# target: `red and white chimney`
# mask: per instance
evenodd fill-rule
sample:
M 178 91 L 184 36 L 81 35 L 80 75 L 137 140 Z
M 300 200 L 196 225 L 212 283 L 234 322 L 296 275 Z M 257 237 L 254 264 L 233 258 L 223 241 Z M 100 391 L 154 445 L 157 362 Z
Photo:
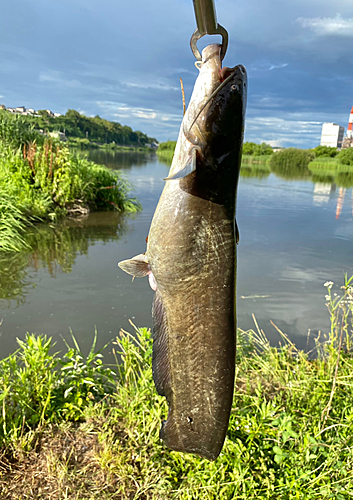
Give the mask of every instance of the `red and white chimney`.
M 353 122 L 353 105 L 350 113 L 348 126 L 347 133 L 347 138 L 352 139 L 353 137 L 353 128 L 352 130 Z

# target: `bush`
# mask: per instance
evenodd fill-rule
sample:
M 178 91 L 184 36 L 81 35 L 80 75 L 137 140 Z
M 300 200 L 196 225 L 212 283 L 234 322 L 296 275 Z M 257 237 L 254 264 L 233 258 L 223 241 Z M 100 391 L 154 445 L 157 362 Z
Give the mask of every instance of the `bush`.
M 333 147 L 323 146 L 320 145 L 313 149 L 314 154 L 315 152 L 315 157 L 334 157 L 339 153 L 338 149 Z
M 315 154 L 311 151 L 294 148 L 288 148 L 273 154 L 269 162 L 271 171 L 283 177 L 295 178 L 296 175 L 302 177 L 310 174 L 308 167 L 309 162 L 313 160 Z
M 341 150 L 337 156 L 337 159 L 341 164 L 346 165 L 353 165 L 353 148 L 349 148 Z
M 98 165 L 69 151 L 68 147 L 56 140 L 43 137 L 36 133 L 21 117 L 0 112 L 0 250 L 19 250 L 25 246 L 22 236 L 25 223 L 46 219 L 53 220 L 66 213 L 77 214 L 88 213 L 89 209 L 98 210 L 113 210 L 133 212 L 140 209 L 140 204 L 134 199 L 129 197 L 130 186 L 121 171 L 113 171 L 104 166 Z
M 168 141 L 160 143 L 158 147 L 158 151 L 164 151 L 166 150 L 175 152 L 174 151 L 174 150 L 176 146 L 177 141 Z
M 12 114 L 4 110 L 0 110 L 0 142 L 5 143 L 16 149 L 23 147 L 23 145 L 32 142 L 43 143 L 43 137 L 38 132 L 34 130 L 34 126 L 29 124 L 23 116 L 15 114 Z

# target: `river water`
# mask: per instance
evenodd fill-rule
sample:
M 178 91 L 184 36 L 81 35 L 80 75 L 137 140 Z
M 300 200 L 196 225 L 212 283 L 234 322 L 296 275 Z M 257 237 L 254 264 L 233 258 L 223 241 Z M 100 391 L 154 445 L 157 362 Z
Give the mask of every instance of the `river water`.
M 0 358 L 16 349 L 16 337 L 22 338 L 29 332 L 51 336 L 57 343 L 58 351 L 63 347 L 63 338 L 70 340 L 70 329 L 86 353 L 97 329 L 99 347 L 115 338 L 121 328 L 132 331 L 129 318 L 138 326 L 151 327 L 151 306 L 154 292 L 150 289 L 147 279 L 132 279 L 118 268 L 117 262 L 145 251 L 145 241 L 154 211 L 164 184 L 163 178 L 168 173 L 168 166 L 153 154 L 115 153 L 93 151 L 89 154 L 95 161 L 116 169 L 123 169 L 133 185 L 134 193 L 142 203 L 143 211 L 137 214 L 124 216 L 113 213 L 93 213 L 86 219 L 79 221 L 66 220 L 57 226 L 40 225 L 29 233 L 34 249 L 31 253 L 0 255 Z M 344 274 L 353 275 L 353 208 L 352 189 L 340 187 L 331 180 L 316 182 L 311 178 L 284 179 L 273 174 L 244 170 L 239 182 L 237 212 L 237 220 L 240 233 L 240 242 L 238 246 L 238 291 L 237 308 L 238 326 L 243 329 L 254 328 L 252 314 L 273 344 L 279 342 L 279 336 L 270 319 L 301 348 L 310 348 L 318 332 L 328 333 L 330 322 L 325 303 L 325 281 L 333 280 L 335 293 L 344 282 Z

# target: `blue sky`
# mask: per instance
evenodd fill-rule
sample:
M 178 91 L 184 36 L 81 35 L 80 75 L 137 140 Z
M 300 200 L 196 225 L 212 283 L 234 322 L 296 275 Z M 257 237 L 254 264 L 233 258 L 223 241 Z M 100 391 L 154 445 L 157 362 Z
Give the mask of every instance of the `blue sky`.
M 0 34 L 0 102 L 8 106 L 24 106 L 64 113 L 71 107 L 89 116 L 96 115 L 128 125 L 160 140 L 176 139 L 182 116 L 182 105 L 179 77 L 183 78 L 187 100 L 190 96 L 197 72 L 188 42 L 196 24 L 191 0 L 62 0 L 8 0 L 1 3 L 2 19 Z M 245 140 L 257 142 L 265 141 L 274 145 L 304 147 L 314 147 L 319 143 L 322 123 L 327 121 L 338 123 L 346 128 L 353 98 L 353 0 L 280 0 L 216 0 L 217 19 L 229 32 L 229 45 L 224 64 L 231 67 L 242 62 L 248 70 L 249 88 Z M 204 37 L 199 43 L 200 48 L 209 42 L 218 41 L 218 37 Z

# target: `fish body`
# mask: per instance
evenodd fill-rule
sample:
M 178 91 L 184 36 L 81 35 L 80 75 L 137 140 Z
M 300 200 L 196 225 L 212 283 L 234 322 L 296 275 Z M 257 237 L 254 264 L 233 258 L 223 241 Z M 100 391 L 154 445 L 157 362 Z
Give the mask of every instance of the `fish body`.
M 222 448 L 227 431 L 233 396 L 235 365 L 236 337 L 236 232 L 235 215 L 236 193 L 240 167 L 244 125 L 246 96 L 246 72 L 242 65 L 229 70 L 221 67 L 220 45 L 210 45 L 203 50 L 200 70 L 189 105 L 183 120 L 170 172 L 151 223 L 146 253 L 119 264 L 122 269 L 135 276 L 149 275 L 150 284 L 155 291 L 152 313 L 153 319 L 153 376 L 158 393 L 166 397 L 169 407 L 168 419 L 163 424 L 160 434 L 166 445 L 173 450 L 197 454 L 210 460 L 216 459 Z

